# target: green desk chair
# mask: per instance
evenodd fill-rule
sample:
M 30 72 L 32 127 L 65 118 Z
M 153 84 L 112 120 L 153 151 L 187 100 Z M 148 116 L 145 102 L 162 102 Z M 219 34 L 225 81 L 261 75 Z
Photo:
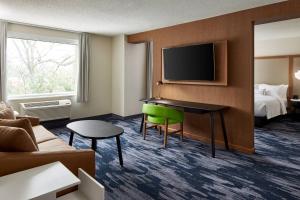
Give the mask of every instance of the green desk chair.
M 181 141 L 183 138 L 183 125 L 184 115 L 183 111 L 176 110 L 176 109 L 163 106 L 159 105 L 149 104 L 144 104 L 143 107 L 142 111 L 144 114 L 143 134 L 144 140 L 146 137 L 148 127 L 149 128 L 154 127 L 152 126 L 147 127 L 147 123 L 153 124 L 155 126 L 159 126 L 159 132 L 161 135 L 161 126 L 164 126 L 164 147 L 166 147 L 167 143 L 167 138 L 168 134 L 180 132 L 181 134 Z M 168 126 L 174 124 L 180 124 L 180 130 L 177 130 L 172 132 L 168 132 Z

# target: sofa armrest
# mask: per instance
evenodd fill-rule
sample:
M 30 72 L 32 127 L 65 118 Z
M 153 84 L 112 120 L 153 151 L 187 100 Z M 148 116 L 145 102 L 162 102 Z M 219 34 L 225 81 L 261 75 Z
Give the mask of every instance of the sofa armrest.
M 30 120 L 28 121 L 30 121 L 32 126 L 36 126 L 39 125 L 40 121 L 41 120 L 37 117 L 29 116 L 16 116 L 16 119 L 24 119 L 25 118 Z
M 95 152 L 91 150 L 69 150 L 65 151 L 52 151 L 24 152 L 0 152 L 0 176 L 2 176 L 24 170 L 43 165 L 57 161 L 59 161 L 67 167 L 73 174 L 78 175 L 78 168 L 81 168 L 92 176 L 95 177 Z

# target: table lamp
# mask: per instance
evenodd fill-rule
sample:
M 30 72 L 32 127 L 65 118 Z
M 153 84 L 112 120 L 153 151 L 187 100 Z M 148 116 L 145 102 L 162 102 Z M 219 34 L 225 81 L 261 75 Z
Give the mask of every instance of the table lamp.
M 300 70 L 298 70 L 298 71 L 294 73 L 296 79 L 300 80 Z

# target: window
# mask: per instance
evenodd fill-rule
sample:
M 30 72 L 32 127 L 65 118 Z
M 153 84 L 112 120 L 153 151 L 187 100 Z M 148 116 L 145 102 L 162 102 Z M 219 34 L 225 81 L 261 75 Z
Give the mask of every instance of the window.
M 26 97 L 59 95 L 70 94 L 75 94 L 76 86 L 76 75 L 78 63 L 77 61 L 78 57 L 78 44 L 71 44 L 38 40 L 24 39 L 9 37 L 7 40 L 7 64 L 6 68 L 7 80 L 6 84 L 7 90 L 7 94 L 9 99 Z

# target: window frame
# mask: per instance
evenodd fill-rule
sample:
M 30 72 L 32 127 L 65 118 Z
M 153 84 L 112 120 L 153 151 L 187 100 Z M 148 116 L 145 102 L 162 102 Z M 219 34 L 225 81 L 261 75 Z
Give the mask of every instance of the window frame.
M 48 42 L 64 44 L 75 45 L 77 46 L 77 51 L 76 53 L 77 59 L 76 73 L 75 77 L 76 79 L 76 83 L 74 91 L 68 92 L 43 93 L 38 94 L 18 95 L 8 95 L 7 93 L 7 99 L 10 100 L 34 99 L 46 98 L 57 97 L 69 97 L 76 96 L 77 94 L 77 79 L 79 67 L 79 36 L 77 39 L 73 38 L 69 38 L 50 36 L 36 34 L 30 33 L 25 33 L 12 31 L 8 31 L 7 34 L 7 41 L 9 38 L 12 39 L 33 40 L 34 41 Z M 5 77 L 8 77 L 7 76 L 7 69 L 5 71 Z M 7 78 L 6 78 L 6 82 L 5 86 L 7 87 Z M 8 62 L 7 58 L 6 60 L 6 64 Z M 7 64 L 6 67 L 7 68 Z

